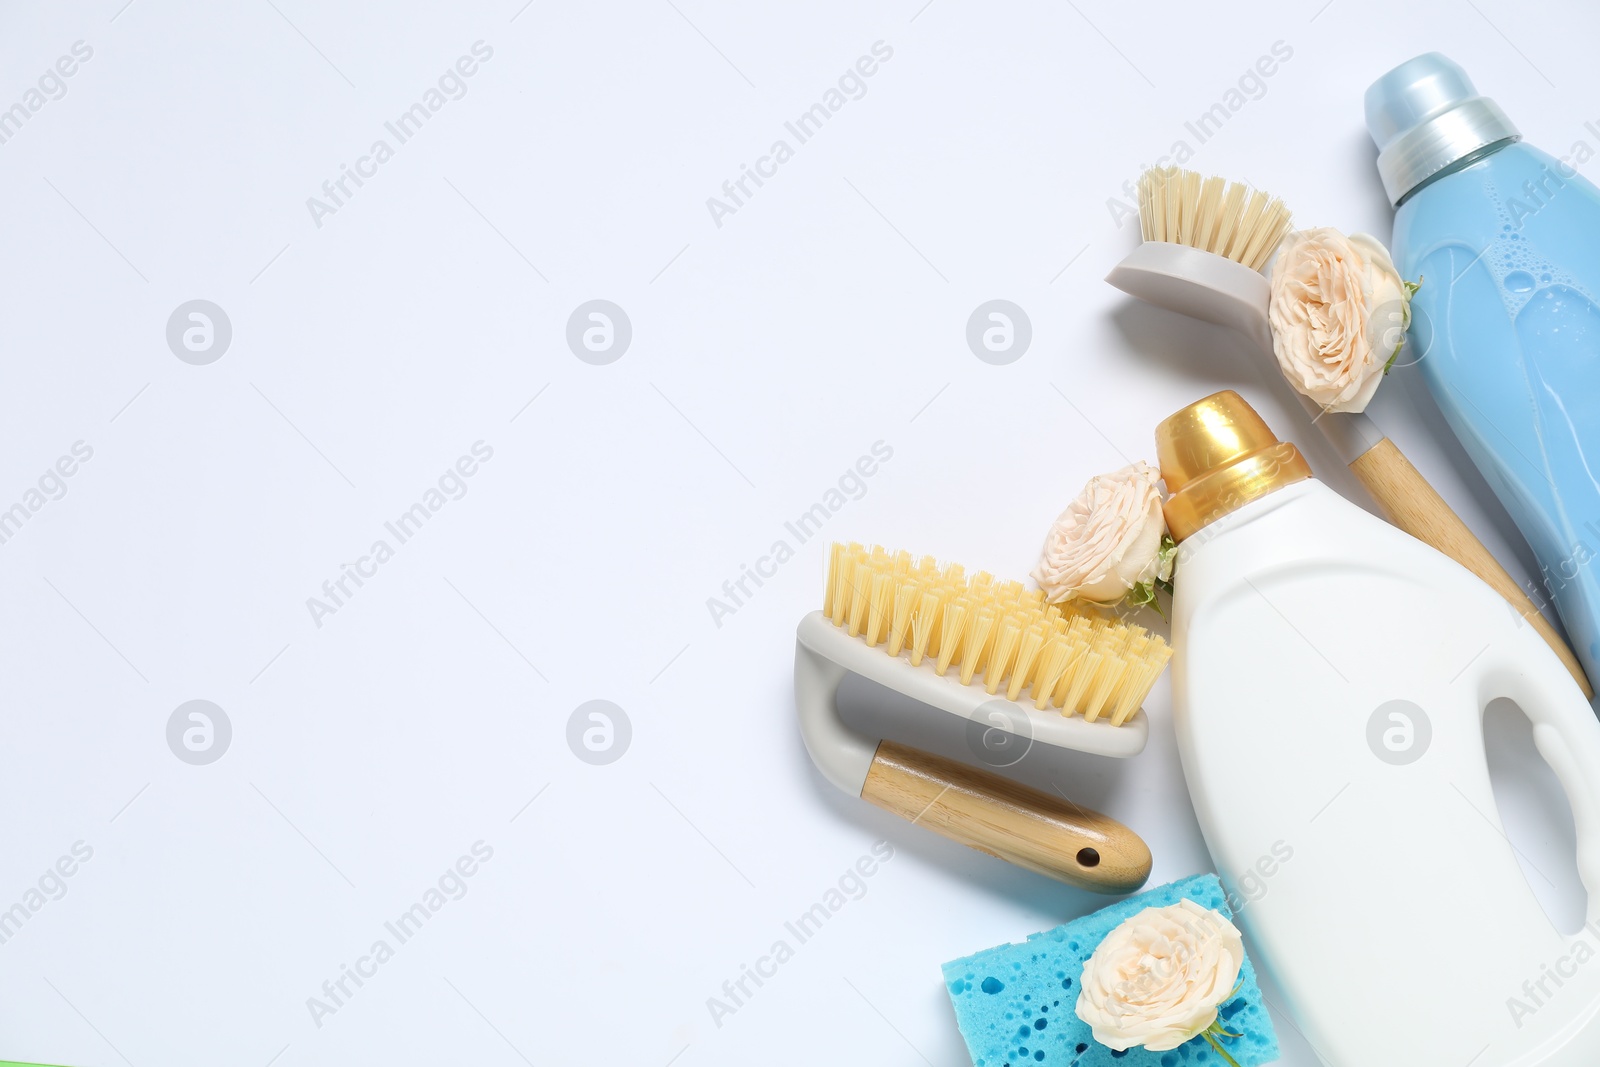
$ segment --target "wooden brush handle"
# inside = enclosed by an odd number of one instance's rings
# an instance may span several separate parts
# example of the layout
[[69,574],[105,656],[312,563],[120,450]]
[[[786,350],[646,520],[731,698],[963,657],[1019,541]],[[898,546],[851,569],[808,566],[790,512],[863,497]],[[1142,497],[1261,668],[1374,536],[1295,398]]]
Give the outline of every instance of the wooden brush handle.
[[1392,524],[1448,555],[1495,589],[1535,630],[1557,654],[1587,698],[1593,697],[1593,690],[1574,654],[1526,594],[1450,507],[1390,440],[1385,438],[1349,464],[1349,468],[1364,485]]
[[1102,814],[974,767],[885,740],[878,746],[860,796],[876,805],[972,848],[1049,877],[1095,892],[1118,894],[1136,891],[1149,877],[1152,860],[1148,845],[1130,829]]

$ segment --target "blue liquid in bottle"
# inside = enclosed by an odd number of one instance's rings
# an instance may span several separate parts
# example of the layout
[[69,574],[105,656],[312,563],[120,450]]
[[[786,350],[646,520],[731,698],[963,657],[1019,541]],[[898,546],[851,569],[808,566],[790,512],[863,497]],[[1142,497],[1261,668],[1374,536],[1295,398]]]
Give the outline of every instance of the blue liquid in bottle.
[[1397,267],[1407,279],[1424,278],[1413,301],[1412,356],[1452,428],[1535,552],[1542,571],[1533,601],[1553,600],[1589,679],[1600,679],[1600,300],[1600,191],[1567,163],[1519,141],[1515,129],[1494,104],[1477,96],[1463,71],[1443,56],[1432,54],[1411,60],[1376,83],[1367,94],[1368,121],[1381,150],[1393,145],[1398,162],[1379,159],[1391,196],[1399,200],[1392,244]]

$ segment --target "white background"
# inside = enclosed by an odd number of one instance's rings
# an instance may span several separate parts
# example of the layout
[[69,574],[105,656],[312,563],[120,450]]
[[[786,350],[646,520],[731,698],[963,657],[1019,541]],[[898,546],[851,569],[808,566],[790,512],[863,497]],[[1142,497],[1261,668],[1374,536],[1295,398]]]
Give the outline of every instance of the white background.
[[[0,949],[0,1056],[77,1065],[607,1062],[644,1065],[967,1062],[939,977],[940,962],[1082,915],[1100,901],[936,838],[833,791],[808,764],[790,697],[793,626],[818,600],[825,539],[876,541],[1023,577],[1049,521],[1091,475],[1151,454],[1158,419],[1216,388],[1238,387],[1334,486],[1365,502],[1279,383],[1227,334],[1131,303],[1099,279],[1138,239],[1107,207],[1141,168],[1185,139],[1196,166],[1285,196],[1301,223],[1388,235],[1390,220],[1360,112],[1366,84],[1409,55],[1438,48],[1462,63],[1537,144],[1562,155],[1599,117],[1595,11],[1486,1],[1402,5],[1340,0],[1231,6],[923,2],[760,5],[689,1],[418,5],[113,0],[86,5],[8,5],[0,15],[0,108],[18,101],[80,39],[94,55],[0,150],[5,220],[0,272],[0,509],[13,504],[79,439],[94,455],[0,550],[1,910],[81,840],[94,854]],[[1208,868],[1173,748],[1165,681],[1152,696],[1150,748],[1131,762],[1028,759],[1022,773],[1126,821],[1152,844],[1155,884]],[[1528,554],[1410,374],[1381,389],[1373,415],[1520,578]],[[720,1028],[705,1005],[881,837],[898,849],[854,900]],[[450,904],[319,1028],[306,1003],[480,839],[495,852]],[[865,488],[719,628],[705,606],[880,439],[894,451]],[[493,59],[320,228],[306,205],[480,39]],[[494,458],[319,628],[306,605],[480,439]],[[705,205],[880,40],[894,56],[720,228]],[[1553,914],[1568,923],[1579,907],[1566,816],[1526,789],[1506,816]],[[1032,319],[1032,346],[1008,367],[978,361],[963,336],[972,309],[995,297],[1017,302]],[[615,701],[632,721],[631,747],[608,767],[581,763],[565,742],[568,715],[591,698]],[[634,339],[611,366],[582,363],[563,339],[569,314],[595,297],[625,308]],[[220,761],[192,767],[168,750],[167,718],[191,698],[225,708],[234,736]],[[225,309],[234,339],[211,365],[181,363],[164,338],[174,308],[200,297]],[[1205,145],[1184,128],[1281,40],[1294,55]],[[1382,878],[1351,870],[1351,911],[1381,906]],[[1317,1062],[1282,1014],[1284,1064]],[[879,695],[855,691],[856,713],[872,718]],[[948,749],[901,714],[903,735]]]

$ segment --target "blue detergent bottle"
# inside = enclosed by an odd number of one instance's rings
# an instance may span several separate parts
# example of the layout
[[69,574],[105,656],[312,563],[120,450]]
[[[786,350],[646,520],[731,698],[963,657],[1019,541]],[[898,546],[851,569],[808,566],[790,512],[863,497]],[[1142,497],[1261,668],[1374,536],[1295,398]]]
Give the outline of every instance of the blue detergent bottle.
[[1375,82],[1365,94],[1366,124],[1379,149],[1378,168],[1391,202],[1397,206],[1391,251],[1403,277],[1424,282],[1412,302],[1411,355],[1456,434],[1533,549],[1542,573],[1530,592],[1536,604],[1553,600],[1589,679],[1600,679],[1600,329],[1600,191],[1575,168],[1595,151],[1582,141],[1562,160],[1522,143],[1517,129],[1493,101],[1479,95],[1462,67],[1437,52],[1408,60]]

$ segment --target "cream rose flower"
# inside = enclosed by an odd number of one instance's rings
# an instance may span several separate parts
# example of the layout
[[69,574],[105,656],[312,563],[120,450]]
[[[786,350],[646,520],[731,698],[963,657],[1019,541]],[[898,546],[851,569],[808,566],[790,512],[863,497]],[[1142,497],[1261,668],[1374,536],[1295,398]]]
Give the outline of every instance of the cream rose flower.
[[1107,605],[1120,600],[1135,586],[1170,577],[1170,560],[1162,560],[1162,539],[1165,532],[1159,470],[1141,461],[1115,472],[1095,477],[1052,525],[1033,575],[1052,604],[1079,598]]
[[1218,1008],[1235,990],[1244,958],[1241,933],[1219,913],[1185,899],[1164,908],[1146,908],[1111,931],[1085,964],[1075,1014],[1091,1026],[1095,1041],[1118,1052],[1140,1044],[1151,1051],[1169,1051],[1209,1030],[1218,1019]]
[[1383,244],[1367,234],[1346,235],[1327,227],[1287,234],[1278,251],[1271,278],[1268,316],[1278,363],[1293,387],[1331,412],[1357,412],[1365,410],[1382,379],[1384,367],[1398,350],[1410,322],[1409,302],[1412,290],[1401,278]]

